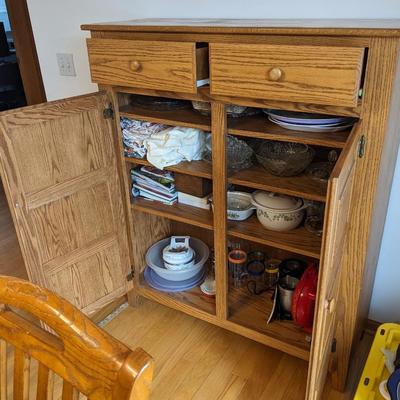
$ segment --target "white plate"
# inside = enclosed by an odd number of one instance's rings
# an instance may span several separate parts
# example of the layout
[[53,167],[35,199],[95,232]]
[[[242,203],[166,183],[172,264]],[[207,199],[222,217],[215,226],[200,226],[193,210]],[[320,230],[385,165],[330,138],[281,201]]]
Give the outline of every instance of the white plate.
[[344,123],[348,121],[348,117],[333,116],[317,114],[306,113],[286,111],[282,110],[265,110],[264,108],[263,112],[268,115],[282,122],[307,125],[320,125],[331,124]]
[[323,125],[301,125],[289,123],[285,123],[280,121],[277,121],[270,118],[272,117],[268,117],[271,122],[275,123],[284,128],[291,130],[306,132],[336,132],[345,130],[353,126],[353,123],[342,125],[329,126]]

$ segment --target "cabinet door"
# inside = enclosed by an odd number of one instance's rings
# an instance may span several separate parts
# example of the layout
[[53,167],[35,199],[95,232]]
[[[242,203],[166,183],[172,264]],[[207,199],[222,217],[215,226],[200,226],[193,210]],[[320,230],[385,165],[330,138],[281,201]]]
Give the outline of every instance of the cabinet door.
[[0,154],[3,182],[29,277],[33,282],[51,289],[70,301],[86,313],[90,314],[126,292],[126,275],[130,268],[125,217],[115,149],[115,126],[112,119],[105,119],[103,112],[110,102],[105,94],[96,94],[63,100],[3,113],[0,118]]
[[353,185],[359,140],[358,128],[355,127],[333,170],[328,186],[328,193],[326,210],[322,253],[319,276],[317,300],[315,315],[309,372],[308,377],[307,399],[314,400],[321,398],[326,378],[332,346],[336,320],[336,306],[339,292],[340,282],[341,266],[347,233],[349,228],[348,224]]

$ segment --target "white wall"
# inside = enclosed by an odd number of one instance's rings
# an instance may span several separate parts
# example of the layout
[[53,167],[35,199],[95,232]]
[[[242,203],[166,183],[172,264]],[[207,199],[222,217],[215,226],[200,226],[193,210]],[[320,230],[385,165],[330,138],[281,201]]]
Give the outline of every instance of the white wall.
[[[400,0],[339,0],[333,1],[309,0],[283,0],[276,2],[261,0],[205,0],[198,2],[187,0],[148,0],[144,1],[126,0],[28,0],[29,9],[47,96],[49,100],[95,91],[97,86],[90,82],[85,43],[86,33],[80,31],[80,25],[84,23],[114,21],[136,18],[193,18],[197,17],[214,18],[400,18]],[[400,162],[398,157],[397,173],[393,185],[390,206],[381,251],[371,307],[370,317],[379,321],[400,320],[400,291],[395,285],[400,282],[400,266],[395,249],[400,241]],[[59,77],[55,53],[73,53],[77,77]]]
[[377,270],[370,310],[370,318],[379,321],[393,321],[400,322],[400,268],[399,255],[400,233],[400,212],[399,208],[400,202],[400,157],[399,155],[397,163],[386,220],[384,234],[381,246],[380,256]]

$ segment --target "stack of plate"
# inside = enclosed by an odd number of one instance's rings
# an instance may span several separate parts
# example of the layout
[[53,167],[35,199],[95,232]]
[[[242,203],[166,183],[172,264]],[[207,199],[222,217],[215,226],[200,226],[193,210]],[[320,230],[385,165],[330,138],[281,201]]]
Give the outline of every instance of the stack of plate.
[[204,281],[205,273],[205,264],[209,256],[209,249],[205,243],[198,239],[190,237],[190,246],[195,254],[194,259],[194,263],[187,268],[175,270],[166,268],[163,258],[163,251],[170,243],[170,238],[164,239],[156,243],[150,247],[146,254],[146,262],[148,266],[144,272],[144,278],[151,287],[160,291],[169,292],[177,292],[189,290],[199,285]]
[[307,132],[335,132],[344,130],[350,127],[354,124],[355,120],[354,118],[314,114],[294,112],[279,110],[271,110],[267,109],[263,112],[268,115],[268,119],[272,122],[286,129]]

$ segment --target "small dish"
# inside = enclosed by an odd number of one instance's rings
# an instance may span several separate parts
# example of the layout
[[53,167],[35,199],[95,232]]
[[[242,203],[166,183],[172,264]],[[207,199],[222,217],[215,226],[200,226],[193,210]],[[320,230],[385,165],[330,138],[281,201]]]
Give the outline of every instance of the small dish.
[[227,216],[228,220],[232,220],[241,221],[248,219],[252,215],[255,208],[252,204],[251,199],[251,194],[244,192],[235,191],[233,192],[227,192]]
[[[252,215],[255,208],[252,203],[251,198],[251,194],[249,193],[237,191],[233,191],[231,192],[227,192],[227,220],[242,221],[248,219]],[[211,196],[210,200],[213,210],[214,208]]]
[[200,285],[200,289],[204,295],[211,297],[215,297],[216,291],[216,289],[215,280],[210,280],[206,278],[206,280]]

